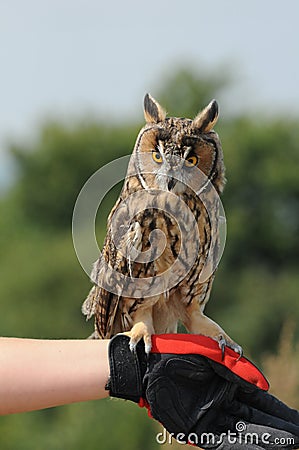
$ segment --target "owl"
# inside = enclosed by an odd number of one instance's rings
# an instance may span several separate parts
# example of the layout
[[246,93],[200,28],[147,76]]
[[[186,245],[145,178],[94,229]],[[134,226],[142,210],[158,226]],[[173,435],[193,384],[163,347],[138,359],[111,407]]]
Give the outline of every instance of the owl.
[[95,329],[93,337],[107,339],[120,332],[130,335],[130,349],[134,350],[138,342],[143,339],[147,353],[151,350],[151,334],[173,333],[177,332],[178,323],[182,323],[190,333],[203,334],[216,340],[224,355],[226,345],[242,355],[242,348],[230,338],[218,324],[204,314],[205,305],[208,301],[220,256],[219,208],[220,204],[219,196],[222,192],[225,184],[225,170],[220,140],[213,128],[218,118],[218,104],[213,99],[194,119],[167,117],[165,111],[154,98],[147,93],[144,99],[144,114],[146,123],[139,133],[132,153],[122,191],[108,218],[107,232],[102,251],[92,270],[91,279],[94,284],[82,307],[83,312],[88,318],[95,317]]

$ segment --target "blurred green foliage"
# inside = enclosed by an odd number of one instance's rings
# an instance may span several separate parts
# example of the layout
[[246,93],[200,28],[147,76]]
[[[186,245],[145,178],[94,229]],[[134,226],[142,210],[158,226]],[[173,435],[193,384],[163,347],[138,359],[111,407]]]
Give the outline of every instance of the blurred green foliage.
[[232,78],[230,73],[226,67],[221,67],[211,72],[201,69],[200,73],[190,65],[186,65],[180,67],[173,71],[169,71],[165,76],[163,82],[157,90],[157,95],[155,95],[161,105],[165,107],[170,116],[185,117],[194,118],[200,110],[206,106],[214,97],[222,92],[230,85]]
[[21,209],[34,227],[43,227],[59,229],[64,229],[70,226],[72,213],[75,201],[85,181],[98,169],[110,161],[123,155],[130,154],[137,131],[136,125],[130,126],[117,126],[83,121],[68,127],[59,123],[46,123],[42,128],[35,142],[29,146],[23,145],[14,145],[11,149],[19,168],[20,178],[15,188],[16,200]]
[[[10,147],[18,168],[18,176],[12,189],[3,196],[0,203],[0,244],[1,248],[0,271],[0,294],[2,306],[0,325],[2,335],[41,338],[82,338],[92,333],[92,324],[85,321],[79,309],[90,287],[90,282],[78,263],[72,244],[71,228],[72,212],[77,195],[85,182],[96,170],[109,161],[131,152],[140,124],[115,125],[85,119],[71,125],[56,122],[46,123],[40,130],[34,142],[18,143]],[[207,313],[222,325],[230,335],[244,347],[246,353],[258,360],[260,355],[275,350],[283,323],[290,317],[299,317],[299,286],[298,267],[299,245],[299,150],[299,120],[280,116],[269,119],[258,117],[220,118],[217,128],[223,143],[228,182],[223,198],[228,224],[227,244],[217,275]],[[137,407],[121,401],[103,400],[3,418],[0,422],[1,450],[47,449],[88,450],[100,448],[131,450],[157,448],[155,433],[160,429]],[[229,77],[216,74],[199,75],[193,70],[182,69],[168,77],[160,86],[160,94],[153,93],[171,115],[192,116],[229,84]],[[99,240],[104,237],[106,214],[98,218]],[[111,195],[106,202],[107,215],[112,205]]]

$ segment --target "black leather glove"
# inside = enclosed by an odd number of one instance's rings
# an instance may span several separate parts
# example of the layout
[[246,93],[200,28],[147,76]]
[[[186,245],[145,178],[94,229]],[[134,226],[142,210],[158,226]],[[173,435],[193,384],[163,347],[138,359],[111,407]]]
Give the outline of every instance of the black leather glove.
[[111,396],[128,399],[147,407],[151,416],[156,419],[181,443],[192,443],[204,449],[215,449],[219,450],[240,449],[254,450],[263,449],[293,449],[299,447],[299,413],[266,392],[269,385],[259,370],[243,356],[239,361],[239,355],[230,349],[226,349],[224,361],[221,357],[221,351],[215,341],[204,336],[194,335],[161,335],[153,336],[153,348],[149,356],[145,355],[143,343],[138,344],[136,354],[129,351],[129,337],[120,334],[112,338],[109,346],[110,376],[108,387]]

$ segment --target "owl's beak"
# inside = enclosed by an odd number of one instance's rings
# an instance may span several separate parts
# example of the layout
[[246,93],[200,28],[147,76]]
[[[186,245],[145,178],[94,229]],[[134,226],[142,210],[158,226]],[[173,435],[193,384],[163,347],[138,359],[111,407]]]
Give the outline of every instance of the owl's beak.
[[168,179],[168,189],[169,191],[173,189],[177,182],[177,179],[170,177]]

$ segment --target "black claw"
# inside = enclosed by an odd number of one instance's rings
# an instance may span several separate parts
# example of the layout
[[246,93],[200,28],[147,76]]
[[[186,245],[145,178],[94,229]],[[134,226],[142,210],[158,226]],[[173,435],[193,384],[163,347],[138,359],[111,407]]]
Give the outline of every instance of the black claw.
[[223,362],[225,355],[225,347],[227,346],[239,354],[237,361],[238,361],[242,358],[243,354],[243,350],[242,347],[237,344],[233,344],[228,343],[222,335],[220,335],[218,341],[219,348],[221,349],[221,359]]
[[225,346],[224,344],[221,348],[222,356],[221,355],[221,359],[223,362],[225,355]]
[[224,338],[222,337],[224,336],[220,336],[218,343],[219,347],[221,350],[221,360],[223,361],[225,356],[225,352],[226,342]]
[[237,360],[238,361],[242,358],[243,354],[243,350],[242,347],[236,344],[229,347],[233,349],[231,350],[233,350],[240,355],[238,357]]
[[237,351],[237,353],[239,354],[239,358],[238,356],[237,360],[238,361],[242,358],[243,354],[243,350],[240,346]]

